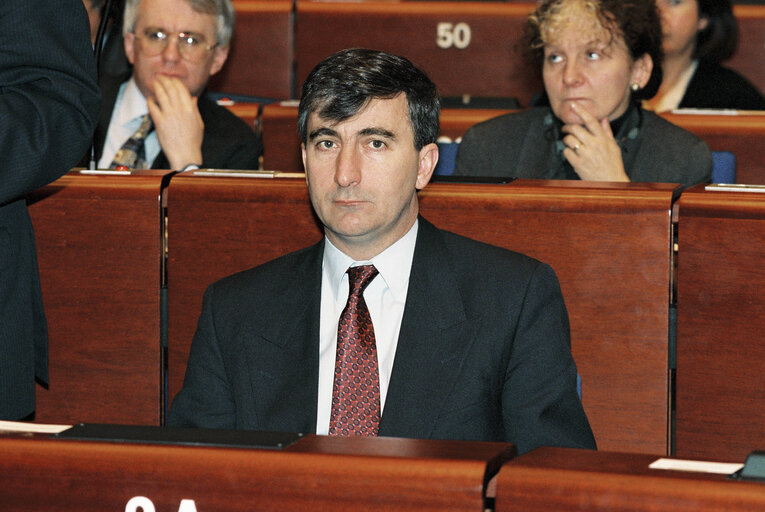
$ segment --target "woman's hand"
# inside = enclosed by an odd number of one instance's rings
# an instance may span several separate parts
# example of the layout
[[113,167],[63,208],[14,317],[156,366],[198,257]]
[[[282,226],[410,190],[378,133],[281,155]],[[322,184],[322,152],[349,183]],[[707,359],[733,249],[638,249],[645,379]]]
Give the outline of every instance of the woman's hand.
[[562,131],[567,134],[562,138],[566,147],[563,152],[564,157],[569,161],[575,171],[582,180],[625,182],[630,181],[624,169],[621,151],[610,128],[609,120],[605,118],[599,121],[579,104],[572,103],[570,108],[583,120],[584,124],[568,124],[563,126]]

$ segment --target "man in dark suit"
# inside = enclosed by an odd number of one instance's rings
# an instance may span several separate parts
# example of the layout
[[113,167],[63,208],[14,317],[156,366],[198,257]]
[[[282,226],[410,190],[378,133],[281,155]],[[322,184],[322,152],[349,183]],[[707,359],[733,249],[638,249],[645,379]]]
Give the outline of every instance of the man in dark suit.
[[250,127],[236,116],[207,97],[205,90],[209,78],[220,70],[227,59],[234,22],[234,11],[231,0],[127,0],[125,4],[123,33],[125,53],[133,69],[128,76],[115,74],[109,69],[103,69],[100,81],[104,99],[95,137],[96,161],[99,168],[111,168],[118,150],[138,129],[145,114],[150,114],[153,125],[143,143],[145,167],[180,170],[199,167],[257,169],[262,151],[261,142]]
[[[576,368],[571,355],[567,312],[552,268],[528,257],[437,229],[418,214],[417,191],[426,187],[439,157],[437,146],[439,103],[435,85],[406,59],[373,50],[356,49],[339,52],[318,65],[303,85],[298,122],[311,203],[325,228],[325,238],[318,244],[215,283],[207,290],[182,389],[173,402],[168,421],[170,425],[465,440],[510,441],[523,453],[541,445],[596,447],[576,390]],[[363,276],[364,293],[356,291],[357,274]]]
[[99,97],[85,11],[80,0],[4,0],[0,5],[0,152],[4,156],[0,165],[0,419],[21,419],[33,414],[35,378],[47,383],[47,329],[43,312],[33,232],[24,197],[27,193],[55,180],[71,168],[90,143],[98,109]]

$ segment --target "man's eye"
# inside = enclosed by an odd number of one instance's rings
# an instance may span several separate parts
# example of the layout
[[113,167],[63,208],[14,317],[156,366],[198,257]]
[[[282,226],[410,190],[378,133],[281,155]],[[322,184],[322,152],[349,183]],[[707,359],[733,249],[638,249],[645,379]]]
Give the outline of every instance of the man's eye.
[[562,57],[560,55],[556,54],[551,54],[547,56],[547,60],[551,63],[558,63],[562,61]]
[[164,32],[160,31],[152,31],[146,33],[146,37],[150,40],[156,41],[160,41],[165,39],[168,37],[167,36]]
[[181,33],[179,35],[181,42],[185,45],[190,47],[197,46],[201,44],[201,40],[197,35]]
[[372,140],[370,143],[371,147],[375,149],[381,149],[385,147],[385,142],[381,140]]
[[591,51],[587,53],[587,58],[590,60],[596,60],[600,59],[601,55],[599,52],[593,51]]
[[317,147],[320,149],[331,149],[334,145],[333,141],[327,140],[322,140],[317,143]]

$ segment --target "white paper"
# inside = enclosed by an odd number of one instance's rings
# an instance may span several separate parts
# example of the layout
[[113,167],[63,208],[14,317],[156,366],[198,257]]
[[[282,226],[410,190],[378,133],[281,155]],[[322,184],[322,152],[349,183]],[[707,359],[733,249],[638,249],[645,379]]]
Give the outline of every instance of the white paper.
[[661,458],[648,465],[650,469],[656,469],[709,473],[722,474],[730,474],[735,472],[743,467],[743,463],[725,463],[677,459]]
[[59,433],[67,429],[71,428],[71,425],[40,424],[23,422],[5,421],[0,420],[0,431],[10,432],[33,433],[43,433],[54,434]]

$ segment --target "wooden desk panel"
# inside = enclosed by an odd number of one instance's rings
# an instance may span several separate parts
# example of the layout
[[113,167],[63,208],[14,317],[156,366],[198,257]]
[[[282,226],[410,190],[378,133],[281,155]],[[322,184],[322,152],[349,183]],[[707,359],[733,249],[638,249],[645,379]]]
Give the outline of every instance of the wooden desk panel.
[[[303,168],[300,149],[300,143],[297,131],[297,102],[291,101],[265,105],[260,116],[259,124],[262,134],[264,149],[263,164],[265,169],[292,172],[303,172]],[[505,110],[483,109],[445,109],[441,111],[440,128],[441,135],[454,140],[462,137],[468,128],[481,121],[509,112]],[[233,105],[229,109],[240,117],[247,118],[248,111],[239,105]]]
[[333,510],[342,511],[484,511],[484,484],[514,452],[512,445],[501,443],[477,443],[387,439],[343,439],[326,441],[308,436],[285,451],[170,445],[127,444],[36,438],[0,437],[0,476],[3,482],[0,504],[3,510],[26,511],[50,510],[75,511],[132,510],[125,506],[131,498],[138,496],[150,500],[157,511],[178,510],[182,500],[193,500],[196,510],[271,511]]
[[734,116],[724,115],[716,115],[676,114],[666,113],[661,115],[667,120],[693,133],[706,142],[712,151],[729,151],[734,153],[736,157],[736,182],[750,184],[765,184],[765,151],[761,150],[765,142],[765,112],[759,113],[749,112]]
[[[765,152],[760,150],[765,142],[765,114],[748,113],[735,116],[721,115],[672,114],[667,112],[662,117],[704,139],[713,151],[732,151],[737,157],[737,183],[765,184]],[[264,107],[260,119],[264,148],[264,168],[296,172],[303,171],[297,132],[297,106],[294,102],[269,104]],[[459,140],[472,125],[513,111],[507,110],[469,109],[444,109],[441,114],[440,134],[453,140]],[[248,112],[244,106],[231,106],[233,112],[247,120]]]
[[293,96],[293,5],[292,0],[233,0],[236,14],[236,24],[227,62],[219,73],[210,79],[209,90],[267,98],[289,98]]
[[168,357],[169,395],[171,400],[181,388],[191,342],[201,308],[203,294],[208,285],[223,277],[260,264],[290,252],[310,245],[320,240],[323,234],[311,208],[304,179],[219,178],[193,175],[189,173],[173,177],[168,191],[169,271]]
[[642,512],[670,510],[680,512],[721,511],[749,511],[765,509],[765,486],[759,483],[730,481],[723,475],[649,469],[648,465],[657,458],[645,455],[597,452],[557,448],[542,448],[517,458],[504,465],[497,478],[496,512],[522,511],[526,512],[543,511],[600,511],[604,512],[625,511]]
[[50,389],[37,388],[36,421],[45,423],[114,422],[159,425],[161,416],[160,278],[161,248],[160,197],[165,171],[142,171],[132,176],[89,176],[74,171],[30,195],[30,211],[35,231],[42,289],[49,332]]
[[460,96],[464,94],[493,97],[516,97],[526,106],[531,97],[542,89],[541,82],[522,58],[519,42],[526,16],[534,8],[532,3],[445,2],[315,2],[299,0],[297,4],[296,32],[297,84],[298,90],[312,68],[323,59],[342,48],[365,47],[383,50],[406,57],[428,74],[444,96]]
[[735,5],[733,9],[740,31],[738,48],[734,56],[723,64],[736,70],[752,82],[761,92],[765,92],[765,66],[763,66],[763,55],[765,55],[765,5]]
[[259,124],[264,148],[263,159],[263,168],[267,170],[276,170],[288,172],[303,172],[300,141],[297,131],[297,102],[291,101],[265,105],[262,110]]
[[765,331],[765,271],[762,264],[765,251],[765,198],[762,194],[706,191],[702,185],[683,193],[678,205],[679,215],[677,389],[676,450],[677,456],[741,460],[751,451],[765,447],[765,345],[762,338]]
[[437,226],[477,239],[524,253],[550,264],[557,273],[570,317],[573,353],[583,382],[583,403],[600,449],[662,454],[668,453],[669,397],[668,372],[668,342],[670,274],[671,206],[678,187],[667,184],[606,184],[559,181],[518,180],[506,186],[478,185],[432,184],[421,193],[421,213]]

